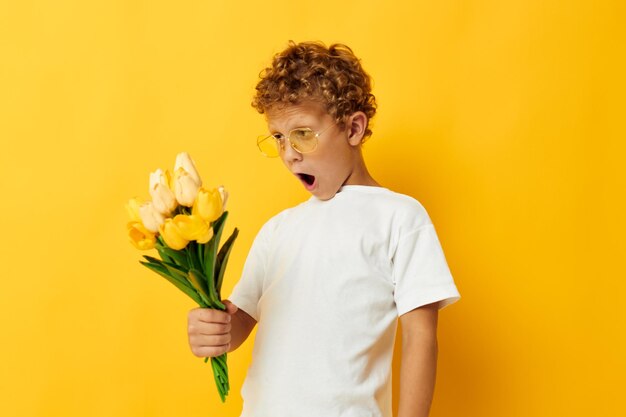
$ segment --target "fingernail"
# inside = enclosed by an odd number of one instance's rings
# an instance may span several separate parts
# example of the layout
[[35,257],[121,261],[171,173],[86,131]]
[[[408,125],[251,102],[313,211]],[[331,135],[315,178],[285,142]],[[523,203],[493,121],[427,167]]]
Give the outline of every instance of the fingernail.
[[231,321],[231,317],[229,314],[227,317],[227,321],[230,322]]

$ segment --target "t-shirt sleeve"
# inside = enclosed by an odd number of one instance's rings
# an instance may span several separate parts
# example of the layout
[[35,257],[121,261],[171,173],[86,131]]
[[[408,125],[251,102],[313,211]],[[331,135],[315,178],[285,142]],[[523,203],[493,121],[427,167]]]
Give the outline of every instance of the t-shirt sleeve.
[[448,266],[434,226],[431,222],[430,224],[423,225],[417,229],[407,233],[400,237],[393,259],[393,265],[394,297],[399,316],[421,306],[439,301],[439,310],[459,300],[460,296]]
[[260,230],[257,234],[252,244],[243,267],[242,274],[239,280],[235,285],[228,299],[238,307],[247,313],[258,322],[258,302],[261,297],[262,293],[266,270],[268,249],[268,233],[270,226],[269,221]]

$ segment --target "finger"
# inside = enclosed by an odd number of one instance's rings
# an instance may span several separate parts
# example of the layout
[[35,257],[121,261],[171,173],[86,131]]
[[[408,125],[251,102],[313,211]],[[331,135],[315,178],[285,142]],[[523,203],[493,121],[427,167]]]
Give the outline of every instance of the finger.
[[226,323],[230,322],[230,315],[224,311],[213,309],[207,308],[198,309],[192,310],[189,315],[189,320],[190,322],[195,320],[207,323]]
[[196,323],[189,323],[188,328],[188,333],[191,335],[215,335],[226,334],[230,333],[231,329],[231,323],[212,323],[198,322]]
[[223,302],[226,307],[226,311],[227,313],[232,315],[233,314],[238,310],[238,307],[230,301],[228,300],[224,300]]
[[228,352],[230,348],[230,344],[221,346],[201,347],[193,347],[192,350],[193,354],[198,357],[216,357]]
[[231,334],[224,334],[222,335],[190,335],[189,340],[190,345],[197,347],[216,347],[226,345],[231,342]]

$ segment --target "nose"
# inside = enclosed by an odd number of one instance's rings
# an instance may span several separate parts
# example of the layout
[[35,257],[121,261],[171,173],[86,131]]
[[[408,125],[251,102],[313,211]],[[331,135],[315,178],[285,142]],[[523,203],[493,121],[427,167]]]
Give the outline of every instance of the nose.
[[290,143],[289,144],[288,142],[284,144],[284,148],[281,153],[282,160],[286,163],[293,163],[294,161],[298,161],[302,160],[302,155],[293,148]]

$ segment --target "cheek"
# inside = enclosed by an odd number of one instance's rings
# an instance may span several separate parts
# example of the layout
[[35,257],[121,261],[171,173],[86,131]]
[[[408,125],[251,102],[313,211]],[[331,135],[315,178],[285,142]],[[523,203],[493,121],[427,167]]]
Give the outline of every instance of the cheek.
[[347,168],[346,168],[348,164],[343,156],[337,155],[333,155],[318,161],[320,162],[316,164],[319,169],[319,175],[324,178],[329,179],[333,179],[344,174]]

